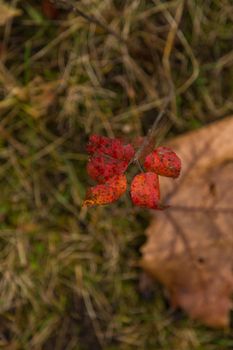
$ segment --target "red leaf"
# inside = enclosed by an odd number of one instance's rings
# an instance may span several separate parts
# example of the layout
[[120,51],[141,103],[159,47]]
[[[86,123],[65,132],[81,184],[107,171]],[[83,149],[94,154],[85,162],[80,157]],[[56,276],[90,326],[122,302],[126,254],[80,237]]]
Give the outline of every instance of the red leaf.
[[98,135],[91,135],[89,141],[87,145],[87,149],[88,153],[92,155],[89,160],[87,167],[87,171],[90,177],[97,181],[99,183],[103,183],[109,179],[113,176],[123,174],[125,171],[129,162],[133,157],[135,152],[133,148],[130,144],[124,145],[121,140],[117,139],[113,139],[106,137]]
[[95,155],[90,158],[88,163],[87,166],[87,172],[90,177],[95,180],[99,183],[104,183],[113,176],[123,174],[127,167],[128,163],[127,161],[121,161],[116,159],[110,158],[107,156],[101,154],[99,155]]
[[166,147],[159,147],[156,149],[146,157],[144,164],[145,169],[149,171],[152,171],[159,175],[176,178],[179,176],[181,168],[181,161],[179,157],[170,148]]
[[135,151],[131,144],[126,144],[128,145],[123,145],[123,157],[120,159],[126,160],[124,161],[129,162],[133,157],[135,153]]
[[58,10],[53,3],[49,0],[42,0],[42,9],[43,13],[47,18],[52,20],[57,18],[59,16],[59,12]]
[[119,199],[119,198],[126,190],[127,184],[127,180],[125,175],[117,175],[108,180],[105,184],[101,184],[90,188],[87,192],[86,197],[84,201],[83,206],[88,206],[101,205],[111,203]]
[[146,173],[142,173],[135,176],[131,184],[131,198],[133,203],[138,206],[143,207],[147,207],[153,209],[160,209],[159,204],[160,195],[158,175],[154,173],[150,172]]
[[129,162],[134,155],[135,152],[133,148],[130,144],[124,145],[122,141],[118,139],[113,139],[106,137],[98,135],[91,135],[89,139],[89,141],[87,145],[87,152],[92,155],[95,154],[104,154],[115,159],[122,160]]

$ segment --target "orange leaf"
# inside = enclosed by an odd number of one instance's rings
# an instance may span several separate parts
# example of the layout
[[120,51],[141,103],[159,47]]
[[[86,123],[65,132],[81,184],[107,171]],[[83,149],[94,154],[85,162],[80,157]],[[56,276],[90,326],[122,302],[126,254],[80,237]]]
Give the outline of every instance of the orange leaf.
[[131,198],[133,203],[138,206],[143,207],[147,207],[153,209],[160,209],[159,204],[160,193],[159,188],[159,184],[158,175],[154,173],[150,172],[146,173],[142,173],[135,176],[131,184]]
[[105,184],[101,184],[90,188],[87,192],[86,197],[84,201],[83,206],[88,206],[101,205],[111,203],[119,199],[122,194],[126,191],[127,184],[127,180],[125,175],[121,174],[113,177],[106,182]]

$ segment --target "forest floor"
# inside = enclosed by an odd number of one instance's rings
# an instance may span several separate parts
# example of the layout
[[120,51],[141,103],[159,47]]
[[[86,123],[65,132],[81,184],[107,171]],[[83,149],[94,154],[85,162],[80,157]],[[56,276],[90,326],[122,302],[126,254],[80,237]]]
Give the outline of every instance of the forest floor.
[[139,286],[141,271],[139,267],[140,249],[145,240],[145,230],[149,223],[151,211],[133,207],[127,194],[116,204],[88,209],[80,208],[87,189],[92,183],[86,173],[87,154],[84,147],[91,133],[132,140],[139,135],[145,135],[169,97],[165,123],[158,137],[164,140],[227,116],[233,112],[233,58],[232,37],[233,5],[231,0],[195,1],[126,0],[55,1],[58,11],[46,1],[35,1],[13,0],[4,2],[11,6],[5,13],[0,2],[0,116],[0,189],[1,193],[0,210],[0,348],[15,350],[51,349],[60,350],[118,349],[173,350],[233,350],[232,330],[212,330],[190,320],[184,313],[172,311],[162,287],[156,283],[153,291],[141,293]]

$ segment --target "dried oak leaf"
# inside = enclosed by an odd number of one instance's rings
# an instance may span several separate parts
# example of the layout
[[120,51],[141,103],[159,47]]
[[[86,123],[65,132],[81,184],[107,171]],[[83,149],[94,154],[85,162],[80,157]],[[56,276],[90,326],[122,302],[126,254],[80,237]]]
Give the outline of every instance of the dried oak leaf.
[[233,191],[233,117],[224,120],[177,138],[169,144],[182,159],[182,175],[174,184],[166,178],[160,178],[161,190],[167,198],[167,203],[172,206],[164,212],[156,212],[147,232],[148,239],[142,248],[142,256],[141,265],[147,273],[162,283],[169,292],[171,303],[174,307],[181,307],[193,318],[213,327],[225,327],[229,325],[230,319],[229,312],[232,307],[231,297],[233,293],[233,214],[232,205]]

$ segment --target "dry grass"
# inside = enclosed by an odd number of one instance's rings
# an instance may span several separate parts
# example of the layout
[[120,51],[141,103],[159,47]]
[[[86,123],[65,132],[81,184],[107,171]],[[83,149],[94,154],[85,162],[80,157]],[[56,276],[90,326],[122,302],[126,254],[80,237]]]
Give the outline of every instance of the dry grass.
[[167,113],[171,127],[168,137],[194,128],[229,114],[233,109],[232,31],[233,7],[231,0],[200,1],[92,0],[65,2],[78,8],[78,12],[72,11],[70,6],[64,6],[64,1],[55,1],[60,8],[57,20],[49,20],[42,14],[40,1],[13,0],[8,3],[22,10],[22,14],[1,27],[0,61],[0,181],[1,191],[0,214],[0,347],[11,350],[20,349],[54,349],[58,350],[87,349],[225,350],[233,348],[233,340],[229,332],[220,333],[204,329],[183,317],[176,320],[168,308],[161,289],[157,286],[153,297],[148,300],[138,292],[139,271],[138,266],[139,248],[144,239],[144,231],[149,219],[149,212],[132,208],[126,195],[118,204],[88,210],[80,209],[85,190],[89,183],[85,171],[86,158],[85,143],[90,134],[97,133],[131,139],[146,132],[162,108],[167,97],[171,99]]

